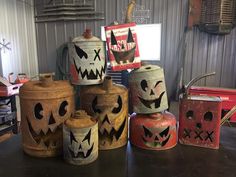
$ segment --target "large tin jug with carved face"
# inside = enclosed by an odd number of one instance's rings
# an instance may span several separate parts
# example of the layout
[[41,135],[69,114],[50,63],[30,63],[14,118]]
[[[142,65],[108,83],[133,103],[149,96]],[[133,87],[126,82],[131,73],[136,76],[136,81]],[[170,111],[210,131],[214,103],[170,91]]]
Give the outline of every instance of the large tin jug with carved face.
[[102,83],[104,79],[106,70],[105,47],[105,42],[94,36],[92,34],[91,30],[87,29],[82,36],[76,37],[68,44],[70,63],[70,73],[72,77],[72,83],[76,85],[90,85]]
[[36,81],[30,81],[24,84],[20,89],[19,98],[20,96],[21,118],[22,122],[21,123],[23,150],[28,154],[33,156],[42,157],[49,157],[59,155],[62,151],[62,126],[63,122],[73,114],[74,110],[74,93],[73,88],[68,81],[53,81],[52,75],[47,75]]
[[110,76],[106,76],[104,80],[103,84],[95,86],[85,86],[81,88],[80,96],[81,100],[81,108],[87,111],[89,114],[98,119],[99,131],[99,149],[105,150],[108,149],[112,149],[117,148],[123,146],[127,143],[128,127],[128,90],[124,86],[113,83]]

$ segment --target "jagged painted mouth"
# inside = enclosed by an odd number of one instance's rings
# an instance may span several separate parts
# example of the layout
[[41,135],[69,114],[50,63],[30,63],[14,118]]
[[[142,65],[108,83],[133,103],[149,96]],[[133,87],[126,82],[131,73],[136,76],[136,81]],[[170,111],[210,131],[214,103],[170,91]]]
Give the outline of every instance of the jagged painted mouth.
[[104,62],[104,66],[102,66],[100,70],[96,69],[95,71],[92,69],[88,70],[90,69],[86,69],[83,71],[81,66],[78,67],[76,64],[75,59],[74,60],[74,64],[77,72],[81,77],[82,79],[86,78],[88,80],[93,80],[102,79],[105,74],[106,70],[106,62]]
[[149,100],[145,99],[142,98],[138,96],[139,99],[145,107],[152,109],[152,106],[150,105],[154,105],[154,108],[159,108],[160,106],[161,100],[165,92],[166,91],[162,92],[158,98],[156,99]]
[[56,148],[60,147],[62,144],[61,139],[62,141],[62,124],[61,124],[57,126],[53,126],[56,128],[52,128],[48,127],[47,131],[45,131],[41,130],[37,132],[33,130],[32,126],[27,117],[27,122],[29,130],[29,131],[31,135],[34,140],[39,146],[44,147],[49,149]]
[[85,158],[89,157],[93,150],[94,143],[93,143],[90,149],[85,153],[85,151],[82,151],[81,145],[79,148],[79,150],[76,154],[69,146],[68,149],[72,158],[81,158],[85,159]]
[[[149,147],[156,148],[165,146],[169,140],[171,135],[169,134],[169,130],[170,128],[169,127],[165,128],[162,132],[159,133],[159,135],[153,134],[149,129],[144,126],[143,125],[144,132],[144,136],[142,138],[143,141],[146,146]],[[152,141],[148,141],[147,138],[150,138],[153,137]]]
[[[126,122],[126,117],[124,120],[118,129],[119,130],[115,130],[115,129],[113,126],[110,131],[104,128],[103,130],[99,129],[99,139],[103,141],[105,145],[105,141],[108,141],[110,144],[111,145],[114,140],[117,141],[118,141],[122,134],[125,128]],[[107,116],[106,116],[102,122],[102,126],[106,121],[110,126],[110,122]]]
[[143,141],[145,145],[149,147],[153,147],[158,148],[156,147],[161,147],[165,146],[168,141],[169,141],[170,135],[169,135],[166,140],[162,141],[163,142],[155,141],[151,142],[147,141],[143,136]]
[[135,54],[136,44],[132,49],[124,51],[118,51],[111,49],[112,52],[114,56],[116,63],[121,64],[121,60],[123,64],[124,63],[133,63]]

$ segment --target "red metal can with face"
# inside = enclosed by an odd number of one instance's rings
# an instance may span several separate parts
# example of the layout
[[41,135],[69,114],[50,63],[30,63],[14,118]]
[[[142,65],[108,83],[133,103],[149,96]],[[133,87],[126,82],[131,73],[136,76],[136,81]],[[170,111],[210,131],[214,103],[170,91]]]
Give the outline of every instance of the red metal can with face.
[[158,113],[146,115],[140,114],[135,114],[131,115],[130,120],[130,142],[134,145],[138,147],[143,149],[154,150],[163,150],[173,148],[177,143],[176,121],[176,120],[174,115],[166,111],[166,112],[162,113]]
[[179,117],[179,141],[181,144],[197,146],[208,148],[217,149],[219,148],[220,131],[221,111],[222,103],[220,97],[198,96],[188,95],[190,96],[182,97],[180,98]]

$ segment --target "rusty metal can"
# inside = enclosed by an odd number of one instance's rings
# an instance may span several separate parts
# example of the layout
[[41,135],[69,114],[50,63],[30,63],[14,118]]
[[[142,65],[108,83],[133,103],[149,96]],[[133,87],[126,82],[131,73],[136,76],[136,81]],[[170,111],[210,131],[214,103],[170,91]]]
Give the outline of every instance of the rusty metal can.
[[102,83],[104,79],[107,65],[106,66],[105,51],[105,42],[96,37],[92,35],[91,30],[87,29],[82,36],[76,37],[68,44],[70,63],[70,71],[72,78],[72,83],[76,85],[90,85]]
[[73,88],[68,81],[53,81],[52,75],[46,75],[38,81],[30,81],[24,84],[20,89],[19,98],[20,96],[21,117],[22,123],[21,121],[22,138],[23,148],[24,152],[32,156],[41,157],[50,157],[58,155],[62,153],[62,125],[65,120],[70,117],[74,112],[74,93]]
[[146,114],[132,114],[130,118],[130,142],[134,145],[138,147],[143,149],[154,150],[163,150],[173,148],[177,143],[176,119],[174,115],[166,111],[164,113]]
[[154,113],[163,111],[167,109],[168,109],[168,105],[165,81],[163,69],[158,66],[154,65],[145,65],[138,69],[134,70],[130,73],[129,80],[130,93],[131,97],[131,101],[133,108],[134,113],[147,114]]
[[110,76],[106,76],[102,85],[92,86],[85,86],[81,88],[80,96],[81,100],[81,108],[85,110],[90,115],[98,119],[99,133],[99,149],[104,150],[117,148],[123,146],[127,144],[128,128],[128,90],[124,86],[113,83]]
[[73,117],[70,118],[65,121],[63,127],[63,145],[64,157],[65,161],[71,164],[78,165],[83,165],[88,164],[96,160],[98,156],[98,125],[97,120],[94,119],[88,115],[87,114],[84,110],[78,110]]
[[220,133],[220,128],[221,114],[222,102],[219,97],[201,96],[193,95],[189,95],[185,97],[182,94],[180,98],[179,115],[179,141],[181,144],[197,146],[214,149],[219,149]]

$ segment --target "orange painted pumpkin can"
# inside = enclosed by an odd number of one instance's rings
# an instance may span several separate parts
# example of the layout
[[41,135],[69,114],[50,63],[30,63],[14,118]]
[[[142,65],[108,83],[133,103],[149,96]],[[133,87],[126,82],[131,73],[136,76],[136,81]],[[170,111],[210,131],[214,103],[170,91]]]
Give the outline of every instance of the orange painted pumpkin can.
[[143,149],[152,150],[164,150],[172,148],[177,144],[176,119],[174,115],[169,112],[165,111],[164,113],[156,113],[147,115],[145,114],[132,114],[130,118],[130,141],[133,145]]
[[74,112],[74,92],[73,88],[68,81],[55,81],[52,79],[52,75],[46,75],[35,81],[29,81],[24,84],[20,89],[19,95],[20,99],[21,115],[21,125],[22,137],[23,149],[25,153],[32,156],[41,157],[51,157],[59,155],[62,153],[62,126],[64,121],[70,117]]
[[98,125],[97,120],[94,119],[88,115],[87,114],[84,110],[80,110],[76,111],[75,115],[65,121],[63,127],[63,147],[64,157],[65,161],[71,164],[76,165],[85,165],[91,163],[97,159],[98,157]]

